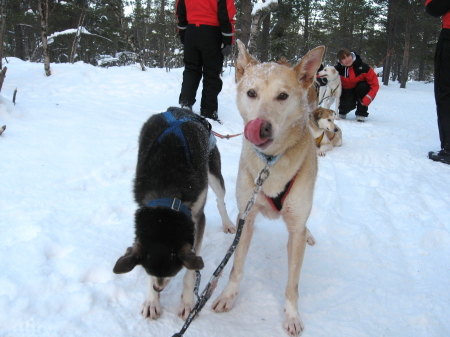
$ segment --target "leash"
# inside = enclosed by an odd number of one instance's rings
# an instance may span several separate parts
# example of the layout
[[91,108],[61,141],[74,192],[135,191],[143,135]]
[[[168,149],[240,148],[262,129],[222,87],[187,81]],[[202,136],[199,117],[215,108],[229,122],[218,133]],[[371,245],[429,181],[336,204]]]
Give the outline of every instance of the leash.
[[201,276],[199,271],[196,271],[196,283],[194,288],[194,292],[197,297],[197,302],[194,306],[180,331],[171,337],[182,337],[194,319],[204,306],[211,296],[217,285],[218,279],[231,256],[232,256],[239,242],[240,238],[246,218],[255,201],[257,194],[261,191],[263,182],[268,178],[270,173],[269,168],[269,164],[267,164],[261,171],[256,179],[252,197],[247,204],[243,215],[240,219],[235,237],[225,256],[211,277],[208,283],[201,294],[201,296],[198,296],[198,292]]
[[[342,84],[340,83],[335,87],[337,88],[331,89],[331,93],[330,95],[326,97],[323,97],[319,103],[318,105],[321,105],[325,99],[329,99],[328,98],[333,96],[333,95],[339,87]],[[325,96],[325,92],[324,91],[324,96]],[[327,85],[328,87],[328,84]]]
[[223,139],[225,139],[229,140],[231,138],[242,135],[243,133],[236,134],[232,135],[226,134],[228,135],[222,135],[212,130],[212,133],[217,137]]

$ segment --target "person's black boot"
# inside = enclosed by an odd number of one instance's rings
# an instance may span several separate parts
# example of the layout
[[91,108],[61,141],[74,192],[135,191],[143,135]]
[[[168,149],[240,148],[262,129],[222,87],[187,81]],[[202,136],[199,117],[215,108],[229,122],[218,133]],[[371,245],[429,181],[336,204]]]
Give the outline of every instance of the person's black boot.
[[441,162],[446,164],[450,164],[450,152],[444,149],[437,152],[431,151],[430,151],[428,155],[429,159],[433,160],[434,161]]
[[218,117],[218,113],[217,111],[209,112],[201,111],[201,116],[211,119],[220,123],[221,124],[223,124],[221,120],[220,121]]

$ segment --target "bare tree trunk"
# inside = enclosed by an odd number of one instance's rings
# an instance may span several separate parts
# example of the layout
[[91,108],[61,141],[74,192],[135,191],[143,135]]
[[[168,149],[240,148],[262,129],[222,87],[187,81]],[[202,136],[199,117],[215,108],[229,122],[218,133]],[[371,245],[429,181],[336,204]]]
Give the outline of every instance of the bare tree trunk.
[[159,47],[159,68],[164,68],[165,54],[165,0],[161,0],[161,4],[160,9],[161,13],[160,14],[160,28]]
[[134,40],[132,36],[130,37],[126,31],[124,27],[123,18],[123,10],[121,6],[119,5],[117,9],[113,4],[112,8],[119,22],[122,31],[136,56],[136,61],[140,63],[141,69],[143,71],[147,70],[146,69],[142,59],[140,50],[138,49],[134,43]]
[[5,67],[1,70],[0,75],[0,91],[1,91],[3,84],[4,80],[6,76],[7,67]]
[[261,50],[261,56],[260,61],[263,62],[267,62],[269,58],[270,38],[270,29],[271,19],[271,15],[270,11],[264,20],[263,19],[262,35],[260,41],[261,46],[260,46],[259,50]]
[[304,30],[303,34],[304,44],[303,53],[301,54],[305,55],[310,49],[309,40],[309,22],[311,11],[310,6],[311,8],[311,4],[310,0],[305,0],[304,3]]
[[15,39],[16,46],[15,51],[15,56],[22,60],[26,60],[25,55],[24,38],[22,29],[22,25],[18,24],[17,23],[14,27]]
[[44,67],[46,75],[46,76],[50,76],[51,75],[50,66],[50,62],[48,45],[47,40],[48,17],[48,0],[45,0],[45,4],[41,1],[43,0],[38,0],[39,11],[40,15],[41,28],[41,32],[43,48],[44,62]]
[[1,7],[0,12],[1,10],[1,18],[0,37],[0,69],[2,69],[3,49],[4,35],[6,23],[6,19],[5,10],[6,0],[2,0]]
[[[426,72],[425,74],[426,66],[427,54],[423,55],[421,55],[419,66],[418,80],[421,81],[425,81],[426,77]],[[430,30],[426,29],[425,29],[423,33],[423,36],[421,42],[421,47],[423,51],[429,50],[428,49],[428,42],[430,38]]]
[[387,56],[384,63],[383,72],[383,84],[387,86],[389,83],[390,73],[392,65],[394,45],[395,32],[396,14],[396,0],[389,0],[388,8],[387,37],[388,41],[387,50]]
[[249,44],[248,49],[250,54],[255,54],[257,50],[257,45],[258,37],[261,31],[261,27],[263,22],[265,18],[273,9],[277,7],[278,3],[274,2],[260,9],[253,15],[251,27],[251,32]]
[[250,33],[252,18],[251,14],[252,10],[252,4],[251,0],[242,0],[241,3],[241,9],[242,13],[241,20],[241,26],[240,39],[244,44],[247,47],[250,39]]
[[78,48],[80,40],[81,40],[81,30],[84,23],[85,15],[86,15],[86,11],[83,9],[79,19],[77,30],[76,32],[72,46],[71,53],[69,58],[69,62],[72,63],[74,63],[76,52]]
[[405,41],[404,52],[402,68],[401,73],[401,81],[400,88],[406,88],[406,83],[408,78],[409,62],[410,42],[411,32],[412,18],[414,10],[412,5],[409,6],[411,6],[408,12],[405,35]]

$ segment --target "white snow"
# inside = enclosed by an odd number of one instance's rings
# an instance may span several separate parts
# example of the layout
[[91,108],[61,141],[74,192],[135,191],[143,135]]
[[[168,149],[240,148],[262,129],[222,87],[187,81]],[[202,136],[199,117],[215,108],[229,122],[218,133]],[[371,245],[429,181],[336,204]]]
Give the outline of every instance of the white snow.
[[276,3],[279,1],[275,0],[268,0],[264,2],[259,2],[259,1],[253,5],[252,13],[250,14],[254,15],[261,10],[263,10],[267,7],[269,7],[272,3]]
[[[158,321],[147,321],[139,315],[146,289],[146,274],[140,267],[125,275],[114,275],[111,268],[134,239],[132,182],[137,155],[137,141],[140,128],[149,116],[177,105],[183,70],[148,69],[144,73],[135,66],[104,69],[81,63],[51,65],[52,76],[46,78],[43,65],[9,58],[8,70],[0,98],[0,125],[8,127],[0,138],[0,337],[73,337],[172,336],[185,324],[177,315],[183,273],[178,274],[161,294],[162,316]],[[303,336],[326,337],[400,336],[441,337],[450,335],[450,166],[427,159],[427,151],[440,149],[432,84],[408,82],[406,89],[400,89],[398,82],[382,87],[369,109],[370,115],[365,123],[356,123],[353,111],[343,120],[337,122],[343,131],[343,145],[320,158],[313,209],[307,225],[318,243],[307,249],[301,275],[299,309],[306,327]],[[246,272],[234,310],[224,314],[216,314],[211,309],[212,302],[226,285],[233,260],[228,264],[210,301],[185,333],[185,337],[228,336],[270,337],[286,335],[282,328],[284,297],[287,273],[286,249],[287,233],[282,220],[271,221],[260,217],[257,221],[255,233],[246,264]],[[210,191],[206,207],[207,227],[201,254],[205,261],[201,291],[223,257],[235,236],[223,234],[214,194]],[[222,134],[242,133],[243,125],[235,104],[234,68],[226,68],[224,75],[224,86],[219,98],[219,115],[225,125],[213,124],[213,129]],[[227,191],[226,200],[230,217],[236,219],[235,186],[242,138],[236,137],[229,140],[218,139]],[[16,106],[11,102],[14,88],[18,88]]]

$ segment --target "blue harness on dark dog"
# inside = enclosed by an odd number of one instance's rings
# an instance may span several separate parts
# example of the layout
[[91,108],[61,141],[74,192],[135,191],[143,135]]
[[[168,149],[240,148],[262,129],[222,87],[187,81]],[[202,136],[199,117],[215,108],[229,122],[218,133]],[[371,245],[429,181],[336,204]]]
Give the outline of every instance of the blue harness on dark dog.
[[[169,110],[162,114],[165,118],[169,125],[167,129],[158,137],[157,142],[161,142],[164,137],[169,134],[173,133],[179,138],[183,145],[185,149],[186,156],[191,164],[191,156],[186,138],[181,129],[181,125],[188,121],[191,121],[199,123],[206,127],[206,124],[200,118],[202,117],[191,116],[187,116],[177,119],[170,110]],[[211,127],[208,122],[204,121],[209,125],[208,129],[210,135],[208,144],[209,146],[208,148],[210,152],[214,146],[215,146],[216,142],[215,138],[211,131]]]
[[[180,126],[187,121],[191,121],[199,123],[208,128],[209,133],[208,150],[211,151],[216,144],[216,140],[211,130],[211,125],[206,120],[202,120],[201,117],[193,116],[185,116],[177,119],[172,112],[169,110],[161,114],[165,117],[165,118],[169,125],[168,126],[157,139],[156,142],[160,143],[167,135],[172,133],[176,135],[182,143],[184,148],[187,159],[191,164],[191,156],[188,143],[184,134]],[[174,198],[162,198],[148,202],[146,206],[149,207],[161,206],[170,208],[174,210],[179,211],[187,215],[191,218],[192,216],[190,209],[178,199]]]

